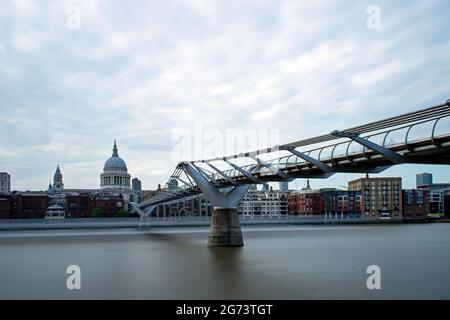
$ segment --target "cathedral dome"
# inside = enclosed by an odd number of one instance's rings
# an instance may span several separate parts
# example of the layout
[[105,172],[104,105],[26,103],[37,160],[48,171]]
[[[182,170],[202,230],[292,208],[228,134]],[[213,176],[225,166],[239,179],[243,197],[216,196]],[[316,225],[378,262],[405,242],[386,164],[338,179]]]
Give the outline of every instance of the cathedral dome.
[[116,141],[114,141],[113,153],[111,157],[106,161],[104,167],[103,172],[100,176],[100,183],[101,189],[113,189],[130,190],[130,185],[131,177],[128,171],[125,161],[119,157]]
[[104,171],[113,170],[123,171],[127,171],[127,167],[125,161],[119,157],[111,157],[105,162]]
[[119,157],[118,152],[116,141],[115,140],[113,150],[113,154],[105,163],[104,167],[104,171],[123,171],[128,172],[127,167],[125,161],[121,158]]

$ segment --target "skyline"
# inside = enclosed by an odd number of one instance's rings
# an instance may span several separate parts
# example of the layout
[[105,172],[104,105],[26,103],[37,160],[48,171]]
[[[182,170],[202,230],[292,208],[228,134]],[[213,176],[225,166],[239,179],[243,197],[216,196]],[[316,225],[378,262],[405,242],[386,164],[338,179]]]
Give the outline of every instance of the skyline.
[[[285,143],[318,135],[437,104],[449,99],[450,57],[449,3],[444,1],[414,3],[378,1],[382,19],[381,30],[369,30],[366,25],[368,1],[350,5],[334,1],[300,4],[294,2],[254,1],[243,7],[236,2],[173,1],[165,4],[143,1],[125,5],[115,1],[77,1],[81,11],[81,29],[73,30],[66,28],[68,3],[40,3],[36,1],[6,1],[0,17],[0,170],[10,173],[13,190],[44,190],[57,165],[61,167],[68,188],[97,188],[104,161],[109,157],[113,139],[116,138],[131,175],[140,179],[145,189],[155,189],[158,183],[164,185],[174,167],[171,152],[176,144],[173,140],[174,131],[192,128],[200,121],[205,129],[231,129],[278,130],[280,142]],[[445,166],[403,165],[392,168],[376,176],[402,176],[406,188],[415,187],[415,173],[431,172],[437,182],[449,182],[450,169]],[[310,181],[317,187],[336,187],[363,175],[338,174],[328,179]]]
[[[442,177],[436,176],[436,170],[425,171],[414,174],[413,181],[414,185],[410,186],[412,182],[409,176],[406,180],[409,185],[405,185],[403,177],[393,174],[387,174],[385,173],[393,168],[379,174],[370,174],[369,177],[398,177],[402,178],[402,189],[416,189],[416,174],[429,173],[433,175],[433,183],[450,183],[450,180],[442,180]],[[335,176],[325,179],[319,179],[309,178],[313,190],[317,190],[321,188],[326,188],[333,187],[337,189],[345,189],[348,182],[356,179],[363,178],[366,174],[348,174],[336,173],[337,176],[346,176],[352,178],[345,181],[340,184],[331,186],[331,184],[315,188],[314,185],[316,181],[328,181],[334,178],[337,178],[336,184],[340,182],[340,178]],[[307,185],[307,179],[299,179],[289,182],[289,191],[299,191]],[[27,188],[23,189],[17,189],[13,188],[13,178],[11,175],[11,191],[45,191],[45,188],[39,189],[31,189]],[[75,187],[68,185],[65,189],[99,189],[99,185],[86,187]],[[279,190],[279,182],[268,182],[268,186],[275,186],[274,190]],[[61,169],[61,165],[57,164],[56,168],[61,170],[63,177],[63,181],[66,181],[64,173],[64,168]],[[430,167],[429,165],[418,165],[404,164],[401,166],[426,167]],[[49,176],[49,184],[53,185],[53,176],[55,171],[54,169],[50,178]],[[141,190],[154,190],[157,188],[144,188]],[[136,178],[142,182],[140,178],[132,175],[132,179]],[[263,186],[262,184],[258,188],[259,191]],[[442,166],[430,166],[432,167],[441,167]],[[165,184],[161,184],[162,188]]]

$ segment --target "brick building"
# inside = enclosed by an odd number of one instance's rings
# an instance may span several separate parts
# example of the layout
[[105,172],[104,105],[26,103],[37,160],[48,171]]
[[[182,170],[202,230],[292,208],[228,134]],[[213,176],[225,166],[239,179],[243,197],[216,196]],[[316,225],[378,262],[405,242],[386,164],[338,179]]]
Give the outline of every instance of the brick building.
[[72,218],[88,218],[92,217],[92,211],[96,208],[101,209],[103,217],[114,217],[121,210],[125,209],[125,202],[122,194],[84,193],[78,194],[74,193],[62,194],[56,199],[54,194],[49,194],[46,192],[15,192],[10,196],[4,195],[0,196],[0,219],[44,219],[48,210],[56,205],[64,212],[63,217]]
[[46,211],[49,205],[49,197],[46,192],[23,192],[13,194],[12,200],[13,206],[13,210],[12,217],[20,219],[44,219]]
[[114,217],[119,210],[125,210],[125,205],[124,200],[122,195],[98,194],[91,196],[90,202],[90,206],[89,217],[91,217],[92,211],[96,208],[101,209],[102,213],[104,217]]
[[91,211],[92,213],[90,195],[86,193],[82,194],[76,195],[66,195],[66,216],[70,218],[82,218],[91,217]]
[[402,198],[403,203],[402,208],[403,206],[403,220],[423,220],[428,218],[429,210],[429,191],[423,190],[412,189],[410,190],[403,190],[402,193],[403,193]]
[[10,219],[12,216],[12,197],[8,195],[0,195],[0,219]]
[[321,215],[323,212],[323,204],[322,195],[320,191],[307,190],[300,192],[294,192],[290,193],[288,197],[289,209],[289,214],[296,215],[304,215],[308,216],[315,215]]
[[328,191],[322,191],[323,207],[324,213],[326,217],[331,218],[361,218],[361,191],[334,190]]
[[402,183],[401,178],[388,178],[383,177],[379,178],[363,178],[348,182],[348,191],[361,191],[361,216],[362,220],[402,220]]

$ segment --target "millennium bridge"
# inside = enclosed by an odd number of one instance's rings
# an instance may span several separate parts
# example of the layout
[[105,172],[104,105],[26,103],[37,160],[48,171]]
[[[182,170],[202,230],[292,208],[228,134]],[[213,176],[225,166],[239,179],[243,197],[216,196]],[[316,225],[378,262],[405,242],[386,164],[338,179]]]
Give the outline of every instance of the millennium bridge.
[[137,212],[143,217],[149,216],[158,205],[168,204],[204,194],[214,207],[208,243],[209,246],[243,246],[243,241],[238,214],[236,209],[251,185],[272,182],[291,181],[297,178],[314,178],[325,179],[337,173],[356,173],[377,174],[397,164],[450,164],[450,99],[443,104],[369,123],[348,129],[331,131],[331,133],[269,148],[227,156],[208,159],[179,162],[165,186],[152,198],[140,204],[133,204]]

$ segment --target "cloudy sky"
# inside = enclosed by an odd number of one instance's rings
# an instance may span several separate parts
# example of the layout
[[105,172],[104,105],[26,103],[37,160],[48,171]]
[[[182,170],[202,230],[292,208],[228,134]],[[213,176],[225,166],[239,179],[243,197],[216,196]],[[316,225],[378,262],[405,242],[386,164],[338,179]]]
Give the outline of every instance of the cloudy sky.
[[[118,139],[120,155],[126,160],[130,173],[143,181],[143,188],[150,189],[166,181],[174,166],[174,161],[191,159],[174,159],[173,150],[178,138],[199,126],[204,130],[233,130],[244,129],[277,132],[280,142],[290,142],[440,103],[450,98],[450,4],[448,0],[406,1],[216,1],[210,0],[150,1],[78,0],[74,1],[0,0],[0,170],[11,173],[13,189],[44,190],[58,163],[63,171],[65,185],[69,188],[96,188],[105,159],[110,156],[114,137]],[[414,187],[416,172],[433,172],[437,181],[450,181],[450,169],[443,166],[405,166],[390,168],[385,175],[402,176],[406,187]],[[381,29],[368,29],[366,8],[376,4],[381,10]],[[348,180],[359,175],[336,175],[332,179],[312,182],[313,187],[346,185]],[[291,185],[301,187],[306,183],[301,180]]]

